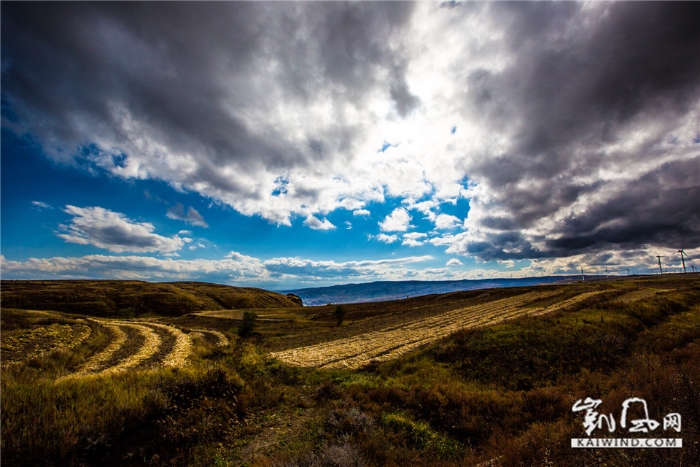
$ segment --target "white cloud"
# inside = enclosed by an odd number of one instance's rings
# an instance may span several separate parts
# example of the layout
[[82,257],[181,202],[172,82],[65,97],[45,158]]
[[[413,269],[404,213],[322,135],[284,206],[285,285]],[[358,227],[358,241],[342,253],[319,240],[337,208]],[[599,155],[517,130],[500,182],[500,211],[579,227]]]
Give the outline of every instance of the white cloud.
[[220,260],[203,260],[163,259],[140,256],[119,256],[91,255],[80,257],[31,258],[25,261],[11,261],[0,255],[0,266],[4,277],[21,278],[102,278],[156,280],[201,280],[224,283],[268,284],[270,288],[285,284],[296,286],[308,282],[319,284],[344,282],[349,278],[359,281],[415,279],[420,278],[434,278],[432,272],[424,274],[421,270],[411,269],[412,265],[432,260],[432,256],[415,256],[391,259],[338,262],[331,260],[322,261],[287,257],[269,259],[265,261],[233,251]]
[[48,209],[54,209],[50,205],[44,202],[38,201],[32,201],[31,204],[39,208]]
[[369,211],[365,209],[360,209],[353,211],[353,215],[356,216],[370,216],[370,211]]
[[123,214],[115,212],[99,207],[88,207],[82,208],[68,205],[64,211],[73,216],[69,225],[63,227],[58,236],[68,242],[99,247],[115,253],[132,252],[138,253],[155,252],[163,254],[173,254],[184,246],[185,240],[177,236],[165,237],[154,233],[155,227],[149,223],[140,223],[130,220]]
[[221,260],[206,260],[202,259],[186,260],[169,258],[165,259],[143,256],[123,256],[91,255],[80,257],[31,258],[26,261],[10,261],[2,257],[2,272],[21,277],[26,275],[30,277],[63,278],[99,278],[161,280],[184,280],[201,279],[219,282],[264,282],[272,278],[259,259],[243,255],[237,254]]
[[427,237],[427,234],[419,232],[408,233],[403,235],[403,239],[402,245],[406,245],[410,247],[414,247],[419,246],[424,244],[425,242],[419,239]]
[[[447,10],[432,2],[297,4],[225,3],[183,14],[181,4],[153,6],[149,11],[169,20],[151,22],[153,35],[137,33],[146,16],[124,15],[101,5],[87,11],[50,4],[59,14],[53,31],[67,40],[46,41],[41,21],[23,26],[22,34],[7,32],[7,96],[21,123],[6,122],[11,130],[36,137],[50,157],[63,162],[75,156],[83,166],[96,166],[124,179],[155,179],[230,206],[246,216],[259,215],[273,223],[288,225],[298,215],[312,228],[329,229],[332,223],[317,218],[339,209],[352,210],[354,215],[370,215],[362,206],[394,197],[407,200],[407,209],[420,211],[440,229],[457,228],[455,219],[436,214],[439,203],[469,197],[465,235],[430,239],[431,243],[451,246],[450,252],[489,260],[578,255],[581,238],[594,242],[587,248],[603,251],[619,243],[677,242],[683,234],[692,245],[698,245],[697,207],[677,200],[692,199],[698,184],[697,122],[700,115],[698,67],[690,66],[698,48],[695,37],[669,38],[659,17],[689,24],[682,2],[652,8],[631,2],[586,5],[523,3],[519,9],[484,2]],[[394,213],[379,224],[382,232],[406,232],[411,218],[406,211]],[[617,60],[600,60],[599,49],[604,42],[617,51]],[[216,36],[217,48],[207,47],[214,33],[225,30],[245,32]],[[16,84],[37,79],[34,93]],[[171,106],[146,106],[143,102],[178,102]],[[90,37],[90,53],[73,45],[83,43]],[[631,31],[642,31],[641,41],[630,41]],[[87,154],[79,148],[87,142],[97,148]],[[669,49],[681,59],[667,63]],[[183,211],[178,218],[200,222]],[[14,9],[35,8],[18,2]],[[93,76],[112,76],[111,80],[95,80]],[[183,50],[169,44],[192,44]],[[348,61],[337,59],[351,50]]]
[[406,245],[410,247],[414,247],[419,246],[424,244],[424,242],[408,238],[410,239],[404,239],[402,243],[402,245]]
[[435,228],[442,230],[449,229],[453,229],[460,226],[461,222],[458,217],[452,216],[448,214],[439,214],[435,219]]
[[345,221],[346,229],[348,230],[352,229],[352,223],[348,221]]
[[314,216],[310,215],[304,220],[304,225],[305,225],[314,230],[331,230],[337,227],[325,218],[322,221]]
[[[389,235],[381,233],[377,235],[376,236],[377,240],[389,244],[399,240],[397,235]],[[369,237],[372,238],[371,234]]]
[[395,231],[405,231],[409,228],[411,217],[405,208],[396,208],[391,214],[387,216],[383,222],[377,222],[381,230],[390,232]]
[[455,258],[451,258],[451,259],[447,261],[446,266],[460,266],[464,264],[459,260],[460,259]]
[[166,216],[171,219],[184,221],[189,224],[205,228],[209,227],[200,214],[194,207],[190,206],[185,214],[185,208],[180,202],[176,205],[168,210]]

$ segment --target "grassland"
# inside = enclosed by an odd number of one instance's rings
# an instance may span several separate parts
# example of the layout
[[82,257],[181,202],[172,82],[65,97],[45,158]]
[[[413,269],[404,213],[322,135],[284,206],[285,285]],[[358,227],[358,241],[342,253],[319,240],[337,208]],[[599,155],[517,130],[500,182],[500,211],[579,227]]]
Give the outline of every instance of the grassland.
[[[243,311],[223,305],[179,314],[105,318],[101,313],[87,314],[10,309],[2,299],[2,463],[9,465],[135,465],[362,466],[435,465],[700,466],[700,277],[690,274],[585,283],[455,293],[388,302],[347,305],[343,325],[338,327],[333,306],[252,308],[259,315],[256,331],[248,338],[237,337]],[[588,396],[604,400],[599,411],[619,414],[622,401],[633,396],[644,398],[657,419],[670,412],[681,413],[683,449],[605,450],[571,450],[570,438],[585,437],[581,416],[570,411],[574,401]]]
[[85,281],[2,281],[1,286],[2,307],[9,308],[61,311],[69,313],[80,313],[93,316],[130,318],[143,315],[178,316],[195,311],[204,310],[294,307],[301,307],[301,299],[259,289],[234,287],[215,284],[193,282],[151,283],[140,281]]

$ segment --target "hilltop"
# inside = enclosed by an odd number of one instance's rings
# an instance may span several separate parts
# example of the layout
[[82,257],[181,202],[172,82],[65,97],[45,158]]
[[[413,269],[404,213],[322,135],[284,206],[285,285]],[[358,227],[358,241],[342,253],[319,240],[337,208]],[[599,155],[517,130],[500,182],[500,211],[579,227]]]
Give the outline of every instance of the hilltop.
[[96,280],[60,280],[52,281],[3,281],[0,296],[2,308],[10,308],[59,311],[97,316],[108,316],[131,317],[149,313],[164,316],[180,316],[196,311],[206,310],[302,307],[301,300],[296,297],[254,288],[243,288],[216,284],[195,282],[152,283],[140,281]]

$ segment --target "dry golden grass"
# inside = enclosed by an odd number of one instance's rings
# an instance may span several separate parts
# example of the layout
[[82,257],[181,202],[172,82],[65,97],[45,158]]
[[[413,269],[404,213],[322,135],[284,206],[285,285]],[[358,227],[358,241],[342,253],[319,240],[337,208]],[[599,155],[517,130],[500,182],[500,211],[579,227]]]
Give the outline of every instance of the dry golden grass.
[[100,324],[102,324],[109,329],[113,337],[109,345],[103,351],[96,354],[91,358],[75,373],[67,376],[80,376],[94,373],[106,364],[113,356],[125,343],[127,339],[126,333],[122,329],[120,325],[105,321]]
[[41,357],[54,351],[74,348],[90,336],[91,328],[84,324],[76,324],[72,325],[55,323],[47,326],[4,332],[2,338],[2,366],[16,364],[29,359]]
[[[75,372],[65,376],[59,379],[80,377],[90,375],[103,375],[117,373],[136,368],[159,352],[163,343],[161,338],[154,332],[153,327],[164,329],[175,337],[175,344],[170,352],[162,358],[155,367],[180,367],[185,366],[192,350],[190,337],[174,327],[156,323],[148,323],[148,326],[133,321],[100,319],[95,321],[109,329],[112,333],[112,339],[109,345],[101,352],[94,355],[81,367]],[[125,329],[133,329],[142,337],[143,343],[139,346],[130,341]],[[124,353],[125,348],[129,353],[121,358],[117,357],[119,352]],[[133,345],[133,349],[128,348]]]
[[548,307],[528,307],[527,304],[554,296],[559,292],[536,291],[487,303],[461,308],[434,316],[413,321],[384,329],[330,342],[279,352],[274,352],[269,355],[293,366],[316,367],[327,369],[340,368],[357,369],[373,361],[390,360],[462,329],[480,327],[523,316],[541,315],[566,308],[601,292],[588,292]]
[[615,300],[618,303],[627,304],[642,300],[652,299],[657,294],[671,291],[672,289],[642,289],[640,290],[636,290],[625,294]]
[[222,332],[214,330],[202,329],[196,328],[198,329],[192,329],[191,335],[196,336],[200,336],[203,338],[207,334],[215,337],[216,341],[215,346],[219,346],[223,347],[229,345],[229,340]]
[[[144,344],[134,353],[130,355],[119,363],[104,370],[100,373],[114,373],[127,370],[135,367],[155,354],[161,346],[161,338],[150,328],[142,325],[125,322],[119,322],[118,325],[135,329],[144,337]],[[99,323],[105,324],[104,320]]]
[[192,350],[192,345],[190,337],[178,329],[173,327],[157,323],[149,323],[149,325],[165,329],[176,337],[176,341],[175,345],[169,354],[161,361],[161,365],[165,367],[180,367],[185,366]]

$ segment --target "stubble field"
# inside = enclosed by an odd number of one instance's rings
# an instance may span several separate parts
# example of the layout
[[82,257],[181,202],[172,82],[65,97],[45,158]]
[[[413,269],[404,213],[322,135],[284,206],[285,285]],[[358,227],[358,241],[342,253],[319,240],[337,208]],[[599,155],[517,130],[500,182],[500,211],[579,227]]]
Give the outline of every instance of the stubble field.
[[[2,462],[7,465],[218,465],[340,467],[418,464],[429,465],[622,465],[691,465],[700,461],[698,392],[700,376],[700,278],[691,274],[520,288],[470,291],[378,303],[344,305],[344,321],[338,326],[335,306],[250,309],[257,314],[254,331],[244,337],[238,335],[245,309],[221,309],[150,314],[129,319],[87,315],[56,311],[2,308]],[[605,411],[613,412],[627,396],[644,397],[656,411],[682,413],[685,449],[626,452],[570,450],[568,440],[581,434],[581,421],[570,412],[575,399],[590,396],[602,398]]]

